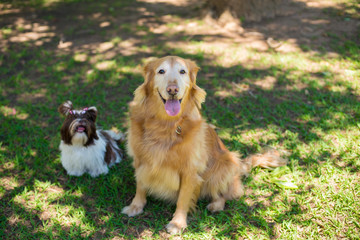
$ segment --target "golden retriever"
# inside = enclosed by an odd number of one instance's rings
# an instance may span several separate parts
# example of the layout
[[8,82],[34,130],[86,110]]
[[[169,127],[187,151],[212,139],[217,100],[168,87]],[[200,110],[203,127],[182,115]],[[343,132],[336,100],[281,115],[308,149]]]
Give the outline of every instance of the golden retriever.
[[225,200],[237,199],[244,194],[241,178],[250,172],[251,168],[255,166],[268,167],[275,167],[287,164],[286,160],[282,159],[276,152],[268,152],[264,154],[251,156],[241,161],[237,153],[228,151],[212,127],[204,121],[200,113],[200,108],[205,99],[206,92],[196,85],[196,78],[199,68],[193,61],[174,56],[169,56],[147,62],[144,68],[144,83],[135,90],[134,99],[130,106],[130,124],[127,147],[129,155],[133,158],[136,180],[136,194],[130,205],[124,208],[121,212],[131,217],[141,213],[146,203],[146,195],[150,194],[162,199],[169,200],[177,205],[173,218],[166,227],[168,232],[172,234],[178,233],[187,226],[187,215],[189,210],[194,209],[199,197],[206,197],[211,199],[211,203],[206,207],[212,212],[224,210]]

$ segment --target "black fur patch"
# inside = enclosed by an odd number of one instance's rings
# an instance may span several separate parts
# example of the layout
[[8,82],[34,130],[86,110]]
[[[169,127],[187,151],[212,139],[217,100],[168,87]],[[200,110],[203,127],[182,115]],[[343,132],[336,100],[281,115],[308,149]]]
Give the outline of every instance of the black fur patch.
[[123,158],[123,152],[119,149],[114,146],[111,140],[112,139],[110,135],[106,132],[104,131],[100,131],[100,133],[104,136],[106,143],[106,148],[105,159],[104,159],[107,164],[109,164],[115,161],[116,159],[116,155],[115,151],[118,153],[121,158]]

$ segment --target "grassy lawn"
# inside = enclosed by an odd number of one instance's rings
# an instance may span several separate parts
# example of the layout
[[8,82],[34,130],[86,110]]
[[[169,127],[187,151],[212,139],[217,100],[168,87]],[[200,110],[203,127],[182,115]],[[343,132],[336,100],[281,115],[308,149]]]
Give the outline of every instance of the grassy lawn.
[[[360,231],[360,2],[355,0],[322,1],[318,4],[300,0],[302,9],[297,12],[260,23],[244,23],[243,28],[227,29],[214,25],[198,17],[199,3],[186,1],[108,0],[18,0],[14,1],[0,1],[0,239],[161,239],[165,238],[184,239],[360,239]],[[116,128],[125,132],[127,128],[128,104],[136,87],[142,83],[141,67],[148,58],[176,54],[196,61],[201,68],[198,77],[198,84],[207,91],[207,99],[203,107],[203,116],[218,128],[218,133],[230,150],[237,151],[243,156],[259,152],[264,146],[272,146],[283,152],[289,159],[289,165],[276,171],[254,169],[246,181],[246,194],[240,200],[228,202],[224,212],[213,214],[206,210],[207,200],[199,200],[197,211],[189,216],[188,228],[179,236],[169,236],[164,227],[172,217],[175,207],[150,197],[142,215],[132,218],[121,214],[121,209],[129,204],[135,193],[134,171],[129,157],[111,169],[108,175],[93,179],[88,175],[73,177],[67,175],[59,160],[60,127],[63,121],[56,109],[64,100],[71,100],[77,107],[96,106],[99,111],[98,126],[104,129]],[[282,44],[274,50],[265,43],[270,36]],[[285,188],[282,182],[291,183],[292,187]]]

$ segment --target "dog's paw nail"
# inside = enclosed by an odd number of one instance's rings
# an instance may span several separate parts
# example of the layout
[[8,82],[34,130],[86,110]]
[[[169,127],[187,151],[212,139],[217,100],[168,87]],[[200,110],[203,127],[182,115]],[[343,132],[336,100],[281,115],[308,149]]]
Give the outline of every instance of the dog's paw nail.
[[131,217],[141,214],[143,212],[143,208],[136,206],[129,205],[131,206],[127,206],[122,209],[122,213],[125,214],[126,214],[130,217]]
[[173,223],[169,223],[166,227],[168,233],[174,235],[174,234],[178,234],[181,233],[184,228],[186,228],[186,224],[185,226],[178,226],[178,225]]

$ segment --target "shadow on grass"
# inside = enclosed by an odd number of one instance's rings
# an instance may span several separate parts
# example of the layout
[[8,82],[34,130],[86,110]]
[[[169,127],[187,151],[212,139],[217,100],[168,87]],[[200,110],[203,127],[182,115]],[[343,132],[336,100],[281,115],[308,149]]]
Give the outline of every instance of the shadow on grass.
[[[279,15],[285,15],[272,19],[265,19],[260,23],[244,23],[245,32],[235,33],[230,37],[222,32],[211,32],[207,34],[189,33],[187,28],[191,29],[193,25],[185,25],[185,29],[172,31],[181,24],[190,20],[202,25],[207,24],[199,18],[199,9],[203,7],[203,3],[195,1],[181,2],[174,4],[164,2],[131,0],[121,1],[106,0],[102,1],[82,0],[69,0],[50,3],[45,0],[35,1],[3,1],[5,10],[0,16],[0,27],[4,28],[4,47],[15,46],[20,43],[54,49],[59,48],[69,52],[83,51],[91,55],[95,55],[97,49],[92,45],[116,39],[116,45],[120,42],[127,42],[128,44],[107,48],[102,48],[100,52],[108,57],[116,54],[129,55],[136,61],[144,57],[153,56],[154,52],[146,50],[170,42],[202,41],[213,42],[230,39],[236,42],[243,43],[255,40],[248,37],[252,33],[259,33],[262,39],[273,38],[282,41],[295,39],[297,44],[305,51],[310,50],[325,54],[329,52],[336,52],[343,57],[349,57],[349,49],[355,49],[350,45],[358,43],[358,29],[356,29],[356,21],[359,16],[356,12],[358,5],[349,3],[341,6],[327,7],[318,4],[313,5],[291,0],[287,1],[289,10]],[[135,52],[130,48],[138,47]],[[26,24],[32,24],[31,28]]]
[[[202,69],[199,74],[198,83],[208,94],[203,113],[210,122],[222,129],[230,129],[230,135],[239,137],[224,140],[230,148],[246,155],[256,152],[261,145],[280,145],[291,152],[290,160],[308,168],[316,168],[319,162],[333,159],[331,151],[325,149],[321,152],[304,155],[296,146],[302,143],[309,144],[323,140],[323,134],[336,130],[345,131],[349,128],[356,128],[360,115],[358,97],[353,94],[354,89],[345,82],[337,82],[334,88],[326,84],[327,73],[321,72],[304,72],[296,76],[304,81],[300,85],[293,76],[297,70],[284,70],[277,65],[256,69],[243,66],[224,67],[214,66],[213,61],[217,56],[200,52],[190,53],[166,44],[193,41],[201,42],[210,37],[215,42],[228,38],[220,34],[190,34],[181,31],[175,33],[160,31],[170,14],[177,20],[186,21],[186,18],[201,22],[192,11],[188,11],[188,5],[176,6],[169,4],[132,1],[67,1],[46,7],[46,1],[26,1],[24,6],[21,1],[2,1],[9,4],[19,4],[20,10],[0,14],[0,26],[4,34],[0,59],[0,105],[0,159],[3,166],[0,173],[2,182],[1,203],[4,214],[1,220],[2,236],[13,238],[28,238],[30,232],[35,238],[48,237],[104,238],[113,236],[130,237],[144,237],[156,234],[167,237],[163,232],[164,226],[171,218],[174,208],[166,203],[150,198],[143,214],[137,218],[128,218],[121,214],[121,209],[131,201],[135,191],[133,172],[129,159],[112,168],[108,175],[93,179],[88,176],[74,178],[67,176],[58,159],[59,130],[62,120],[56,110],[59,104],[70,98],[77,107],[95,105],[99,110],[98,124],[106,129],[114,126],[126,131],[127,104],[132,98],[132,93],[143,80],[138,66],[143,58],[151,56],[176,55],[196,60]],[[270,221],[263,216],[272,204],[276,204],[276,190],[266,198],[268,204],[261,203],[261,195],[254,195],[252,204],[243,199],[231,202],[225,212],[211,216],[205,209],[207,201],[199,201],[199,211],[190,217],[189,233],[209,232],[213,223],[221,227],[215,235],[233,237],[239,232],[246,232],[245,228],[260,228],[270,239],[277,236],[275,225],[287,220],[297,221],[294,216],[304,214],[297,202],[290,202],[285,209]],[[47,209],[27,205],[26,200],[36,203],[39,199],[27,199],[26,192],[33,198],[37,191],[35,181],[49,182],[64,190],[64,195],[47,201],[53,214],[67,207],[77,209],[84,214],[72,221],[55,217],[47,219],[38,217]],[[268,21],[275,28],[284,28],[284,32],[272,35],[266,27],[248,23],[245,27],[279,39],[296,38],[300,44],[306,44],[307,32],[300,37],[276,19]],[[344,48],[325,49],[317,45],[311,46],[311,50],[323,52],[336,51],[340,56],[355,59],[358,53],[351,42],[344,42],[341,38],[331,37]],[[272,131],[276,136],[271,139],[258,138],[252,144],[243,140],[243,131]],[[340,20],[336,17],[321,25],[308,21],[303,27],[318,28]],[[356,172],[360,169],[350,158],[345,168]],[[307,8],[311,16],[320,15],[323,9]],[[293,18],[293,26],[304,20]],[[19,197],[26,202],[15,202],[15,197]],[[32,8],[27,8],[29,3],[36,3]],[[12,186],[9,182],[14,181],[16,186]],[[76,60],[78,53],[81,59]],[[341,154],[335,158],[343,158]],[[270,81],[263,82],[268,77]]]

